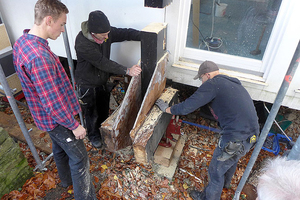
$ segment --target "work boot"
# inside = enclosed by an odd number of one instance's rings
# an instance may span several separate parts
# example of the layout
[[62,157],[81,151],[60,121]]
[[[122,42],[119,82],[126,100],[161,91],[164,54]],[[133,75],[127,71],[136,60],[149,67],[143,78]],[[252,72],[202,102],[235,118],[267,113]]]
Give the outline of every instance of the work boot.
[[196,190],[192,190],[189,194],[192,199],[195,200],[203,200],[202,195],[203,197],[202,192]]
[[100,149],[102,147],[102,143],[101,140],[94,140],[96,141],[91,141],[92,145],[96,148]]

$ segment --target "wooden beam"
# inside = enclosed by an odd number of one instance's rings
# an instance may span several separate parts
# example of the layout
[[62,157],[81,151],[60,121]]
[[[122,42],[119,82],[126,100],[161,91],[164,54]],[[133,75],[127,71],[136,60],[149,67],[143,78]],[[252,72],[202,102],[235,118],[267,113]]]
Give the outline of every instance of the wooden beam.
[[[158,144],[166,130],[167,127],[173,115],[166,113],[162,112],[157,106],[153,106],[143,122],[136,132],[135,134],[135,138],[133,142],[133,148],[136,161],[142,163],[149,163],[150,160],[153,160],[154,153],[158,145]],[[177,90],[169,87],[170,88],[165,89],[159,98],[171,105],[178,102]]]
[[133,126],[142,101],[141,92],[141,75],[132,78],[129,85],[121,105],[120,105],[118,109],[114,111],[114,113],[105,120],[101,125],[100,131],[108,150],[113,152],[131,145],[132,141],[129,134]]
[[[142,30],[141,43],[142,49],[141,61],[142,73],[140,76],[132,78],[121,105],[109,118],[102,123],[100,131],[108,150],[111,151],[116,151],[132,144],[134,137],[131,137],[130,131],[144,120],[146,115],[165,87],[166,80],[165,71],[167,60],[166,45],[166,24],[158,23],[152,23]],[[147,90],[147,94],[143,101],[143,99],[143,98]],[[154,72],[157,68],[157,73],[154,76]],[[157,67],[157,63],[161,63]]]
[[143,29],[142,28],[141,37],[141,57],[142,79],[142,96],[143,98],[145,94],[152,77],[153,73],[155,70],[157,63],[164,55],[166,51],[166,31],[167,25],[162,23],[152,23]]
[[130,136],[133,141],[135,140],[137,130],[139,129],[141,125],[144,121],[149,111],[150,110],[165,88],[166,83],[166,79],[165,70],[167,66],[168,54],[169,53],[165,53],[165,55],[158,62],[155,71],[149,84],[148,87],[146,94],[144,98],[140,109],[137,116],[133,127],[130,133]]

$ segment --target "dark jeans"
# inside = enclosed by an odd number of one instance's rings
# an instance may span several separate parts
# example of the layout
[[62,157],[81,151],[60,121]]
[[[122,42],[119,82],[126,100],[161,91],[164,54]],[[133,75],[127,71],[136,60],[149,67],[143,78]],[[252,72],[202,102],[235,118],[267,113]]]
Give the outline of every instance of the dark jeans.
[[[201,199],[210,200],[219,200],[224,186],[230,184],[233,175],[234,175],[239,159],[243,156],[249,151],[252,146],[253,145],[245,141],[243,141],[244,148],[244,152],[240,154],[236,155],[229,159],[224,161],[220,161],[216,159],[221,155],[222,155],[223,149],[218,146],[214,151],[213,157],[210,163],[208,171],[210,180],[208,184],[204,190],[203,195]],[[221,146],[226,146],[223,144],[221,144]]]
[[90,141],[94,141],[101,140],[100,130],[99,129],[101,125],[102,122],[106,120],[109,115],[109,103],[110,93],[106,91],[104,87],[99,87],[95,88],[85,87],[81,85],[80,87],[79,85],[79,102],[80,102],[83,113],[84,118],[85,126],[87,130],[87,135]]
[[48,132],[52,141],[52,148],[53,154],[61,181],[62,185],[67,186],[73,184],[74,194],[75,199],[82,200],[96,200],[96,196],[94,187],[92,183],[91,178],[89,171],[89,159],[83,140],[76,140],[74,135],[72,131],[60,125],[59,124],[56,128]]

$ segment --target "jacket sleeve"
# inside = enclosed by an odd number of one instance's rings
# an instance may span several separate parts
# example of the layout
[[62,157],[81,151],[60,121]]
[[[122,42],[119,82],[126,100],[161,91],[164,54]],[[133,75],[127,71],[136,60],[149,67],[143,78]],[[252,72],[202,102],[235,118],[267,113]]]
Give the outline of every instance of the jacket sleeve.
[[212,85],[211,83],[207,82],[199,87],[193,95],[188,98],[184,101],[171,107],[171,113],[175,115],[186,115],[205,105],[210,102],[215,98],[216,94],[215,90]]
[[131,41],[141,41],[141,31],[135,30],[137,29],[127,28],[121,28],[111,27],[110,38],[111,36],[112,43],[114,42]]

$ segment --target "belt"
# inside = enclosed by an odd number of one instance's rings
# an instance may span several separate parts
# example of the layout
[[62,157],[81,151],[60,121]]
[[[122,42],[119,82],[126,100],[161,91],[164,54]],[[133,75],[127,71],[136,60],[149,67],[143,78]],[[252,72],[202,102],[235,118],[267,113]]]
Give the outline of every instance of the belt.
[[254,133],[254,135],[250,136],[246,139],[247,142],[251,144],[251,143],[255,143],[257,141],[257,137]]

